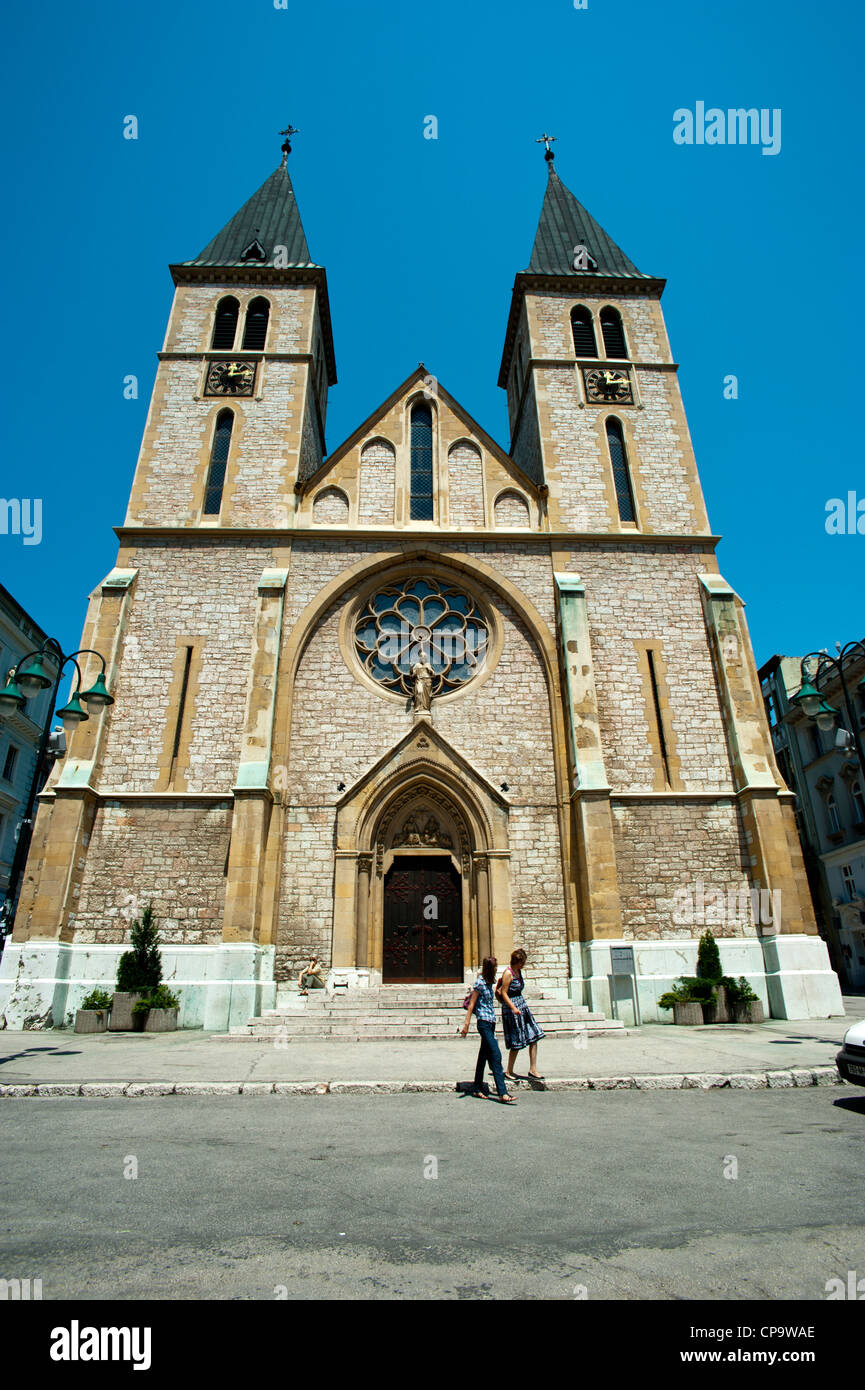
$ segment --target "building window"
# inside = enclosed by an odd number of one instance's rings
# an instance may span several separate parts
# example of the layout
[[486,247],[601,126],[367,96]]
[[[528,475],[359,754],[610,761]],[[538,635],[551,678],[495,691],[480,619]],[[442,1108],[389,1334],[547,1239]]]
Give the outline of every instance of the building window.
[[515,406],[518,406],[521,398],[524,379],[524,357],[522,344],[518,342],[516,351],[514,371],[515,397]]
[[571,322],[575,353],[578,358],[597,358],[597,350],[593,319],[590,310],[584,307],[575,307],[571,313]]
[[448,693],[466,684],[483,667],[488,643],[488,625],[475,601],[465,592],[434,580],[410,580],[377,592],[362,608],[355,627],[356,651],[366,673],[385,688],[409,697],[413,692],[412,668],[418,660],[425,660],[433,669],[432,692],[434,696]]
[[7,750],[2,775],[4,780],[11,781],[14,773],[18,755],[18,749],[10,744]]
[[812,751],[812,755],[814,759],[821,757],[823,752],[821,735],[819,729],[813,724],[809,726],[809,733],[811,741]]
[[842,877],[848,901],[852,901],[857,897],[856,886],[851,865],[842,865]]
[[218,414],[214,436],[203,511],[205,515],[218,515],[220,511],[233,425],[233,411],[225,410]]
[[606,356],[609,359],[623,359],[628,357],[627,349],[621,316],[617,310],[611,307],[601,310],[600,321]]
[[851,793],[854,809],[854,813],[856,821],[861,823],[865,822],[865,798],[861,782],[858,780],[852,784]]
[[239,309],[239,302],[232,296],[227,296],[221,300],[217,306],[215,317],[211,348],[220,350],[233,349],[236,333]]
[[622,427],[618,420],[611,418],[606,421],[607,438],[613,474],[620,520],[624,522],[636,523],[636,514],[630,475]]
[[266,339],[269,319],[269,303],[265,298],[260,297],[251,301],[247,309],[242,346],[244,350],[263,351]]
[[432,410],[426,405],[416,405],[411,412],[411,445],[410,520],[433,520],[433,471]]
[[842,833],[842,827],[835,798],[830,792],[826,799],[827,814],[830,834],[838,834]]

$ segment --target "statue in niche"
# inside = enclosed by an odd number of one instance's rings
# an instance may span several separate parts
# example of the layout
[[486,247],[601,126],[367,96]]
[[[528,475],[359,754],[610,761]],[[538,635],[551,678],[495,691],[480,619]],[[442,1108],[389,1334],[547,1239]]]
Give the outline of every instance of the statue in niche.
[[451,840],[450,836],[443,832],[434,816],[430,816],[424,828],[423,835],[423,843],[427,846],[451,847]]
[[429,712],[431,709],[433,670],[425,659],[421,658],[411,667],[411,675],[413,683],[413,703],[415,712]]
[[413,814],[408,816],[400,833],[394,837],[393,846],[406,845],[415,845],[419,846],[423,843],[420,830],[415,815]]

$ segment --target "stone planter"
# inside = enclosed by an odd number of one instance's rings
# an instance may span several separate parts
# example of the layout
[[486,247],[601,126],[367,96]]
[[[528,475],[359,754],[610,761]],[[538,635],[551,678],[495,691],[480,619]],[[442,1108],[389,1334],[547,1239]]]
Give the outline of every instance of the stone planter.
[[700,1002],[676,1002],[673,1006],[674,1023],[678,1025],[703,1025],[703,1010]]
[[134,991],[130,992],[115,992],[113,999],[108,1027],[110,1031],[140,1031],[142,1025],[136,1021],[133,1012],[133,1006],[141,998],[144,991]]
[[765,1016],[762,1001],[755,1000],[732,1003],[732,1021],[736,1023],[761,1023],[765,1021]]
[[76,1011],[74,1029],[75,1033],[97,1033],[107,1031],[109,1026],[109,1009],[91,1010],[80,1009]]
[[179,1007],[170,1008],[153,1008],[145,1015],[138,1014],[138,1018],[144,1018],[143,1031],[151,1033],[173,1031],[177,1030]]
[[703,1021],[707,1024],[715,1024],[726,1023],[730,1021],[730,1007],[727,1000],[726,986],[718,986],[716,1000],[712,1003],[706,1003],[702,1005],[703,1015]]

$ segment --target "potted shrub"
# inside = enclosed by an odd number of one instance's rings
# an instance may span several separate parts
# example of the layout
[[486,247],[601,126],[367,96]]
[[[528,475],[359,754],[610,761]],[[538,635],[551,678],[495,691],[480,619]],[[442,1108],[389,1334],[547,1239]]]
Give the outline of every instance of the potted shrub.
[[104,990],[97,988],[89,993],[82,1001],[81,1005],[76,1012],[74,1028],[75,1033],[91,1033],[107,1031],[112,1000],[111,994]]
[[701,1025],[703,1021],[703,1014],[701,1002],[693,997],[689,986],[680,979],[671,990],[661,995],[658,1000],[659,1007],[666,1010],[672,1009],[674,1017],[674,1023],[678,1025]]
[[728,978],[723,975],[718,945],[712,931],[707,929],[700,938],[697,961],[697,978],[702,981],[710,982],[712,986],[712,995],[703,999],[704,1022],[709,1023],[724,1023],[729,1021],[728,998],[727,988]]
[[180,1000],[178,996],[168,989],[165,984],[161,983],[145,994],[134,1003],[132,1011],[135,1028],[150,1032],[173,1031],[177,1029],[178,1012]]
[[730,980],[728,984],[728,995],[731,1007],[732,1021],[736,1023],[760,1023],[766,1020],[762,1002],[743,975],[736,981]]
[[158,931],[153,919],[152,903],[145,908],[141,920],[133,923],[131,934],[131,949],[123,953],[118,963],[117,980],[109,1027],[111,1031],[131,1031],[137,1026],[133,1014],[134,1005],[144,993],[158,987],[162,978],[161,957],[158,942]]

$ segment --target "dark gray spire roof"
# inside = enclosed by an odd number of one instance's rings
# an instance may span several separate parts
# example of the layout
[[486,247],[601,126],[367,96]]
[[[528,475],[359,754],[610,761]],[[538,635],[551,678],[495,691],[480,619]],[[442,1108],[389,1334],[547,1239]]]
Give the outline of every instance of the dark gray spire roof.
[[[274,266],[275,247],[287,248],[280,255],[279,265],[284,268],[313,266],[287,167],[283,164],[274,172],[193,261],[185,265],[208,266],[249,265]],[[255,254],[249,255],[250,247]]]
[[[548,182],[530,262],[526,273],[581,277],[596,275],[632,277],[648,279],[632,262],[559,179],[550,159]],[[574,248],[578,246],[584,246],[597,265],[581,269],[574,269]]]

